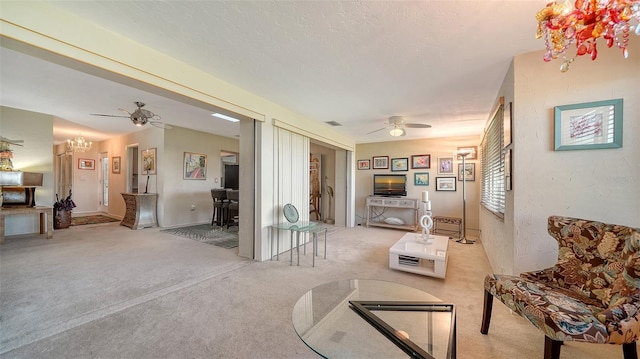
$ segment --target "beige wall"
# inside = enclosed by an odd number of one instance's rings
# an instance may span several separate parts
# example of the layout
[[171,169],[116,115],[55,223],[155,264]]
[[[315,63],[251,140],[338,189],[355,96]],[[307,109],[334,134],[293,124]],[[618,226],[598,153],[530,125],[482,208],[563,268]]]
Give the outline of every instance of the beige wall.
[[[162,191],[164,207],[162,227],[166,227],[195,223],[210,223],[213,210],[213,206],[210,189],[215,188],[221,188],[221,151],[239,152],[239,140],[178,127],[165,131],[165,145],[163,153],[164,159],[161,163],[164,168],[163,176],[164,182]],[[207,155],[207,168],[205,180],[188,180],[183,178],[183,158],[185,151]],[[195,211],[190,210],[192,205],[196,207]]]
[[[557,256],[557,243],[547,233],[547,218],[551,215],[563,215],[640,227],[640,141],[636,140],[640,132],[640,54],[636,52],[625,60],[618,49],[607,49],[603,45],[596,61],[580,57],[565,74],[558,71],[561,62],[544,63],[541,52],[516,56],[514,62],[513,193],[507,197],[507,219],[504,223],[483,215],[483,243],[495,272],[516,273],[542,268],[555,264]],[[584,103],[617,98],[624,99],[623,124],[623,147],[614,149],[554,151],[554,106]],[[514,236],[494,237],[484,235],[489,232],[503,232],[512,232]],[[631,36],[630,49],[640,49],[640,38]],[[512,253],[495,253],[494,248],[513,246]],[[504,82],[512,81],[508,76]],[[513,270],[508,269],[513,262]]]
[[[356,170],[355,177],[355,195],[356,223],[364,225],[366,197],[372,194],[373,188],[373,174],[379,174],[394,173],[407,175],[407,198],[414,198],[421,199],[421,191],[428,191],[432,207],[433,215],[440,216],[462,217],[462,181],[457,181],[457,190],[453,192],[435,190],[436,177],[449,177],[453,175],[438,175],[437,168],[437,158],[442,157],[453,157],[453,153],[458,147],[469,146],[479,146],[480,138],[476,136],[465,137],[395,141],[378,143],[360,144],[356,146],[356,160],[367,159],[371,160],[373,156],[389,156],[390,161],[393,158],[409,158],[409,172],[393,172],[389,169],[383,170]],[[480,180],[480,160],[470,160],[466,163],[476,163],[476,174],[475,181],[466,181],[466,188],[467,199],[466,204],[467,233],[469,237],[477,237],[477,231],[471,230],[479,228],[478,214],[479,210]],[[431,154],[431,169],[411,169],[411,155]],[[416,172],[428,172],[430,179],[428,186],[414,186],[414,176]],[[411,213],[405,210],[392,215],[406,221],[410,220]],[[460,161],[454,160],[454,167],[456,171]],[[386,213],[391,215],[390,211]]]
[[[36,188],[36,205],[52,206],[55,200],[53,169],[53,144],[52,140],[53,126],[53,116],[0,106],[0,136],[15,140],[24,140],[23,146],[12,146],[13,154],[12,162],[15,170],[30,172],[43,173],[43,186]],[[39,217],[35,215],[17,215],[6,217],[5,222],[5,235],[32,233],[39,231]]]

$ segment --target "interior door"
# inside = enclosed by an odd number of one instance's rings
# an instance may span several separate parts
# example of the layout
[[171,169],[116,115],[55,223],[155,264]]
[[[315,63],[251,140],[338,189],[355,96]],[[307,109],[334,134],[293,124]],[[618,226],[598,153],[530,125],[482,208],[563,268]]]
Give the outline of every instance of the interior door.
[[100,165],[99,180],[101,193],[100,194],[100,199],[98,207],[99,211],[103,212],[108,213],[109,197],[109,159],[107,153],[100,153]]
[[72,178],[73,170],[72,168],[73,158],[71,153],[66,152],[57,155],[57,159],[56,163],[57,167],[56,172],[56,194],[61,198],[66,198],[72,186]]

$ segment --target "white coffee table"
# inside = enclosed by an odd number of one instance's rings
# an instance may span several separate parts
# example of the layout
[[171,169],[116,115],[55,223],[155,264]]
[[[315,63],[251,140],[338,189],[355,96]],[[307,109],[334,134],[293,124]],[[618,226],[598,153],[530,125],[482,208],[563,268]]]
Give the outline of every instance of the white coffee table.
[[389,249],[389,268],[425,275],[440,278],[445,278],[448,256],[448,248],[449,240],[447,236],[430,235],[428,242],[423,241],[420,233],[407,233],[396,243]]

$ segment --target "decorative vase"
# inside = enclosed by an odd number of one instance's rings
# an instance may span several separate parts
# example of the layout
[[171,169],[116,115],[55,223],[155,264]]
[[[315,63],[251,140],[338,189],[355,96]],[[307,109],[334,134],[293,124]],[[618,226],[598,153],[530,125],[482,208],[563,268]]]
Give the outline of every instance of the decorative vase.
[[60,210],[54,209],[53,213],[54,221],[54,229],[63,229],[68,228],[71,224],[71,211],[69,210]]

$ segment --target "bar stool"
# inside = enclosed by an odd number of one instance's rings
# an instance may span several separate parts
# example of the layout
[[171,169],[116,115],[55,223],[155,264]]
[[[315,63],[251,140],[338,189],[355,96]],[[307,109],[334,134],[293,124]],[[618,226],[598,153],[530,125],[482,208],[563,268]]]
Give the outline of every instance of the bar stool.
[[222,226],[224,221],[225,214],[229,203],[227,199],[227,191],[224,189],[211,189],[211,195],[213,199],[213,209],[212,220],[211,225],[213,226],[215,222],[218,226]]
[[227,190],[226,194],[228,201],[229,199],[226,217],[226,221],[225,221],[228,229],[231,224],[233,224],[237,221],[235,221],[239,214],[239,190]]

